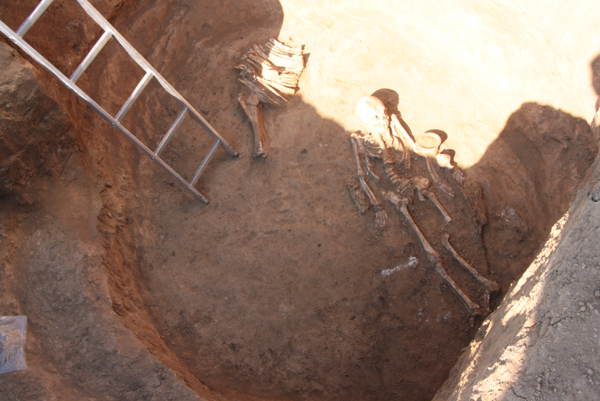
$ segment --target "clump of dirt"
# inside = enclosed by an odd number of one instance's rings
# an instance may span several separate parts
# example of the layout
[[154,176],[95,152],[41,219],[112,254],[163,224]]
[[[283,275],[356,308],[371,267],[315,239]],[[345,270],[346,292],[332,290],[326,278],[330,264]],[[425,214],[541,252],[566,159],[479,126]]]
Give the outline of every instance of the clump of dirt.
[[[138,3],[112,1],[102,10],[136,47],[173,83],[242,154],[238,161],[218,152],[198,185],[212,200],[209,207],[199,204],[45,73],[38,72],[47,94],[53,96],[70,119],[77,156],[51,163],[66,168],[55,188],[24,211],[6,199],[2,209],[11,216],[4,256],[13,266],[28,266],[41,292],[29,302],[27,274],[5,275],[3,282],[13,300],[7,311],[27,313],[35,342],[29,349],[32,371],[1,378],[9,395],[23,396],[26,382],[42,382],[35,396],[90,397],[103,393],[116,399],[195,399],[397,399],[430,400],[477,329],[459,299],[432,269],[424,250],[404,218],[386,203],[391,225],[384,231],[374,228],[372,214],[359,214],[345,187],[356,173],[346,124],[328,117],[307,100],[327,91],[318,72],[334,65],[310,56],[298,92],[287,109],[265,109],[271,152],[267,161],[253,159],[250,125],[236,100],[240,88],[233,68],[244,50],[280,33],[285,9],[276,1],[253,2],[157,1]],[[554,223],[564,211],[597,153],[596,139],[586,121],[550,106],[527,102],[508,119],[506,126],[478,163],[464,171],[472,189],[465,190],[450,172],[440,173],[457,194],[453,199],[434,186],[435,194],[456,222],[446,227],[438,211],[430,204],[413,201],[409,210],[433,246],[441,252],[448,272],[471,298],[481,303],[482,291],[439,244],[442,232],[449,231],[455,248],[483,275],[498,281],[504,292],[532,261]],[[100,33],[69,1],[52,6],[30,39],[66,72],[74,68]],[[78,83],[114,115],[144,73],[116,46],[106,48]],[[178,106],[151,85],[123,121],[152,149],[179,112]],[[196,127],[185,124],[165,152],[165,159],[189,178],[211,143]],[[336,80],[340,92],[370,94],[377,88],[357,83],[369,73],[358,68],[356,82]],[[63,142],[58,122],[49,137],[30,160],[46,158]],[[40,108],[27,123],[36,128],[54,111],[40,94],[30,104]],[[476,192],[481,183],[487,218],[477,214],[464,191]],[[64,41],[45,38],[53,23],[72,31]],[[14,26],[34,1],[12,8],[7,17]],[[429,175],[424,160],[415,158],[414,173]],[[319,35],[305,35],[308,50],[319,47]],[[347,99],[329,106],[343,116]],[[50,325],[54,318],[70,328],[66,333]],[[68,55],[58,60],[60,47],[68,48]],[[31,163],[31,176],[39,173],[38,164]],[[44,256],[57,259],[45,269]],[[67,346],[73,351],[62,357],[59,351]],[[380,59],[392,64],[393,52]],[[53,239],[52,229],[65,233]],[[477,138],[465,134],[465,144]]]

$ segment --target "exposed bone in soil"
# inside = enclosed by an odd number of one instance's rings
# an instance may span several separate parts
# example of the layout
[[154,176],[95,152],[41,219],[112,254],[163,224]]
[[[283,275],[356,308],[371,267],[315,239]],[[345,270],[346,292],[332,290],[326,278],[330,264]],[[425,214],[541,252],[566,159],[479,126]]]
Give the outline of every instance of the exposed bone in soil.
[[[4,85],[0,104],[2,144],[8,143],[15,126],[27,133],[46,127],[57,132],[48,142],[33,134],[26,145],[36,156],[14,153],[15,164],[2,164],[28,173],[1,175],[12,186],[0,205],[2,213],[0,313],[28,315],[28,370],[0,376],[0,398],[9,399],[238,399],[334,400],[431,399],[478,328],[458,296],[432,269],[425,251],[401,214],[389,208],[387,230],[375,229],[370,211],[360,215],[345,186],[356,171],[349,135],[361,127],[352,110],[360,97],[378,93],[387,108],[402,117],[390,120],[401,136],[437,129],[448,133],[442,151],[452,151],[457,170],[428,164],[408,139],[405,151],[390,150],[398,174],[408,169],[426,177],[433,169],[455,194],[431,189],[452,220],[461,219],[461,225],[447,224],[434,202],[412,202],[409,213],[444,261],[444,268],[468,298],[485,306],[486,291],[443,245],[443,233],[449,233],[453,249],[481,275],[499,283],[501,294],[522,274],[569,203],[597,153],[596,138],[585,119],[588,100],[578,67],[593,57],[588,48],[568,47],[563,60],[553,49],[562,47],[554,33],[591,25],[565,17],[547,27],[530,10],[449,0],[434,9],[418,3],[394,4],[357,1],[345,4],[302,1],[127,1],[93,2],[118,29],[242,154],[238,161],[218,152],[198,185],[214,200],[209,207],[198,204],[43,71],[29,69],[41,87]],[[310,57],[300,82],[301,89],[285,108],[263,111],[271,152],[267,160],[254,160],[251,127],[237,99],[239,88],[235,66],[244,50],[273,36],[293,46],[305,45]],[[72,70],[102,33],[66,0],[58,0],[26,37],[63,71]],[[116,113],[144,73],[111,43],[77,83],[112,113]],[[145,142],[154,146],[180,112],[167,96],[149,87],[123,121]],[[193,127],[185,124],[163,153],[185,175],[205,153],[212,144],[185,133]],[[0,2],[0,18],[15,29],[37,1]],[[372,165],[374,175],[387,179],[386,167],[377,162]],[[14,82],[19,74],[2,68],[2,82]],[[32,126],[11,125],[12,121],[30,121]],[[70,157],[55,156],[64,145]]]

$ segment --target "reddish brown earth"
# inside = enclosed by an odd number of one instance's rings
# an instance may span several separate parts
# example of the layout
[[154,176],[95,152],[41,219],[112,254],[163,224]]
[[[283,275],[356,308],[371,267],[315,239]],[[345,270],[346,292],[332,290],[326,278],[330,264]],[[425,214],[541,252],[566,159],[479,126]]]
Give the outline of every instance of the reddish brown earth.
[[[562,28],[576,38],[585,37],[578,20],[566,18],[559,27],[530,19],[533,11],[515,6],[477,7],[466,1],[448,2],[433,11],[422,5],[393,6],[355,1],[339,7],[308,2],[157,1],[96,2],[102,12],[241,154],[238,160],[219,152],[197,186],[212,200],[208,207],[195,200],[47,74],[3,46],[1,51],[2,225],[1,315],[24,314],[29,317],[27,355],[29,370],[0,376],[0,394],[5,399],[372,399],[430,400],[477,330],[457,297],[433,270],[422,247],[400,214],[386,203],[391,225],[382,232],[374,228],[373,213],[359,214],[345,186],[356,173],[348,134],[361,127],[351,113],[359,97],[378,92],[415,133],[437,128],[447,134],[446,147],[470,180],[481,183],[489,222],[481,232],[457,182],[448,174],[443,176],[457,192],[455,199],[433,189],[454,220],[447,228],[436,209],[425,203],[413,202],[409,211],[442,258],[449,273],[472,299],[481,303],[481,290],[458,266],[438,242],[446,229],[455,248],[484,275],[499,282],[504,293],[534,259],[556,221],[563,215],[597,153],[596,138],[587,122],[593,92],[582,77],[589,72],[592,44],[568,47],[555,32]],[[250,125],[236,99],[240,89],[233,68],[244,50],[271,37],[305,48],[310,54],[298,93],[286,108],[264,110],[271,152],[266,160],[253,160]],[[68,0],[60,0],[25,38],[68,75],[101,32]],[[143,74],[116,45],[110,44],[78,83],[114,115]],[[165,93],[152,94],[151,85],[123,122],[152,149],[180,111]],[[167,161],[189,178],[211,143],[193,124],[186,124],[165,153]],[[0,2],[0,18],[15,29],[37,2]],[[419,263],[385,276],[380,272],[407,263],[415,256]],[[427,175],[423,160],[414,160],[415,171]],[[547,48],[566,50],[549,56]],[[560,5],[549,6],[560,16]]]

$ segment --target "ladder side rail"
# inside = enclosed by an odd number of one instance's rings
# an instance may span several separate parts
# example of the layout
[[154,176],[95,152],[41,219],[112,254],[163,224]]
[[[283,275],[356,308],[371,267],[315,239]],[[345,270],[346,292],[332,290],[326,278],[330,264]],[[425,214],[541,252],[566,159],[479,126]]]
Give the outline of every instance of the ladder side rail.
[[139,148],[153,160],[156,162],[182,184],[199,199],[208,205],[208,199],[197,190],[158,156],[153,152],[107,112],[76,85],[71,81],[32,47],[0,20],[0,31],[46,69],[49,72],[61,81],[67,88],[73,92],[102,117],[114,127],[118,129],[127,139]]
[[152,72],[157,80],[165,90],[180,101],[183,106],[189,109],[194,119],[214,138],[219,141],[226,151],[232,156],[236,157],[240,154],[234,150],[229,144],[179,93],[176,89],[172,87],[152,65],[132,46],[87,0],[76,0],[97,24],[101,26],[106,31],[110,31],[115,39],[119,42],[124,49],[134,60],[143,69],[147,72]]
[[44,13],[47,9],[53,2],[55,0],[42,0],[30,15],[26,19],[21,25],[16,32],[17,36],[23,37],[27,32],[37,21]]

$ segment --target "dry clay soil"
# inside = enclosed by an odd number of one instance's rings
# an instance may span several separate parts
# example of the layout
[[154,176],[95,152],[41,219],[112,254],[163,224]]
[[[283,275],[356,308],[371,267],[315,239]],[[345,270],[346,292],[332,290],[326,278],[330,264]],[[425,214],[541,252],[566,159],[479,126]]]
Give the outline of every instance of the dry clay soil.
[[[498,282],[502,288],[493,305],[534,259],[556,221],[562,216],[597,154],[597,140],[590,126],[596,99],[591,62],[600,50],[600,37],[592,32],[600,5],[553,1],[542,4],[511,2],[442,1],[437,4],[352,1],[156,1],[93,2],[110,21],[205,117],[241,154],[236,160],[219,150],[197,187],[211,199],[209,206],[199,203],[43,71],[31,68],[15,51],[2,46],[2,161],[1,315],[25,314],[29,317],[27,350],[28,370],[0,376],[0,399],[129,399],[428,400],[434,396],[481,323],[481,317],[472,322],[462,303],[433,269],[421,244],[403,217],[386,202],[390,223],[384,231],[375,228],[372,211],[360,215],[345,186],[357,174],[348,135],[361,127],[352,110],[360,97],[376,93],[415,134],[436,128],[446,137],[442,148],[449,152],[470,181],[481,185],[488,223],[478,222],[462,187],[448,171],[439,174],[457,193],[451,198],[434,184],[433,191],[454,220],[447,226],[433,205],[413,199],[408,211],[441,256],[446,269],[470,298],[481,304],[482,290],[440,245],[441,234],[448,232],[457,251],[483,275]],[[305,45],[306,63],[299,91],[285,108],[264,108],[270,152],[266,160],[253,159],[251,127],[236,99],[241,90],[234,68],[245,50],[274,36],[293,46]],[[59,0],[25,37],[68,76],[102,32],[69,0]],[[114,115],[144,73],[111,41],[78,84]],[[181,109],[153,82],[124,119],[124,124],[153,149]],[[165,159],[188,179],[211,144],[199,127],[187,121],[165,152]],[[37,2],[1,2],[0,18],[15,30]],[[415,157],[412,172],[396,166],[400,175],[428,174],[422,159]],[[391,187],[372,183],[377,196]]]

